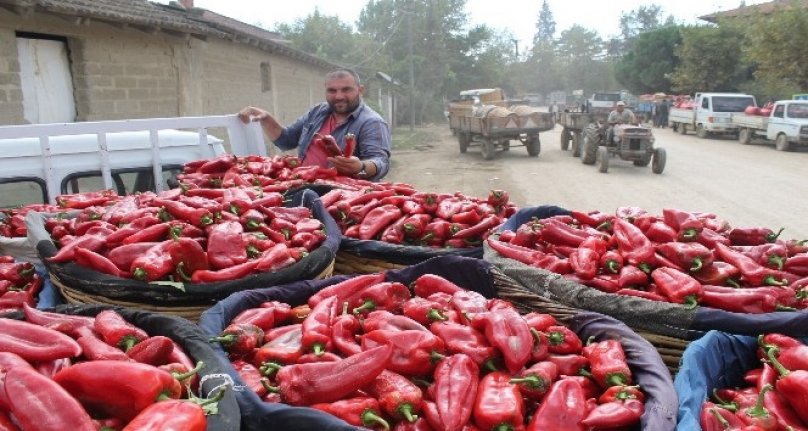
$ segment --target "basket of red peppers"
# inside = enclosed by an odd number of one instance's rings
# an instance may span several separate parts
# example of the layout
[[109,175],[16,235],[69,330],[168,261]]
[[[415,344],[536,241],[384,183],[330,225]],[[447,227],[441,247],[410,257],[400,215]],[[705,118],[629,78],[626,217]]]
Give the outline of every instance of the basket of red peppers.
[[336,259],[335,270],[339,274],[371,273],[419,263],[433,257],[452,255],[482,258],[482,241],[499,225],[516,211],[506,191],[492,190],[485,199],[466,196],[461,193],[445,194],[419,192],[410,185],[397,183],[380,183],[357,189],[335,188],[321,197],[323,203],[342,231],[343,239]]
[[0,315],[22,309],[25,305],[35,307],[38,301],[38,295],[43,288],[44,280],[37,272],[33,264],[29,262],[21,262],[17,261],[11,256],[4,256],[0,255]]
[[176,314],[195,319],[210,305],[236,291],[249,287],[268,286],[330,275],[334,256],[339,243],[339,231],[312,191],[303,190],[288,196],[275,192],[261,192],[248,188],[233,187],[226,189],[173,189],[159,194],[149,193],[127,196],[112,205],[87,207],[70,217],[50,216],[36,213],[29,215],[29,234],[36,238],[39,251],[55,285],[70,303],[102,303],[143,308]]
[[[634,207],[619,207],[615,213],[563,211],[557,207],[537,207],[523,210],[501,228],[499,235],[493,236],[486,242],[486,257],[532,292],[569,306],[608,314],[627,323],[666,350],[663,356],[674,368],[687,342],[712,329],[742,334],[757,334],[763,325],[774,331],[790,331],[789,335],[808,336],[808,313],[794,313],[808,306],[805,300],[808,283],[808,247],[798,241],[778,240],[779,233],[766,228],[733,228],[714,214],[697,213],[676,209],[664,209],[661,215],[655,215]],[[804,325],[789,325],[795,319],[803,321]]]
[[232,362],[235,381],[252,389],[238,394],[245,431],[273,428],[307,430],[349,428],[346,424],[375,429],[461,430],[624,429],[673,430],[675,423],[676,404],[671,379],[653,346],[618,321],[595,313],[581,313],[562,323],[549,314],[533,313],[523,315],[509,302],[494,298],[498,287],[495,267],[481,260],[446,255],[407,268],[350,277],[344,276],[237,293],[205,312],[199,323],[223,349]]
[[5,430],[74,431],[114,430],[136,431],[178,429],[190,431],[240,430],[240,413],[230,384],[223,373],[227,365],[209,346],[199,328],[182,319],[134,310],[95,306],[62,306],[45,311],[26,306],[16,319],[0,318],[0,428]]
[[711,331],[688,347],[683,356],[681,370],[674,381],[680,402],[678,430],[723,430],[808,430],[808,349],[805,338],[794,338],[780,333],[768,332],[755,337],[734,335],[718,331]]

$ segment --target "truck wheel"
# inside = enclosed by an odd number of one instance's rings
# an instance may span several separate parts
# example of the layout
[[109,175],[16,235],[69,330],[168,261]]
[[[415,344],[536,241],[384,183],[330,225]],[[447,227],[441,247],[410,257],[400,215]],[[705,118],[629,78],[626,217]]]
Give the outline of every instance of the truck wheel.
[[671,126],[671,128],[673,132],[677,132],[678,126],[677,128],[677,123],[672,123]]
[[493,141],[489,138],[484,138],[482,142],[482,155],[485,160],[489,160],[493,159],[495,151],[495,145]]
[[679,134],[684,135],[687,133],[687,125],[682,123],[678,125],[678,130]]
[[570,135],[570,130],[565,127],[564,127],[561,132],[560,142],[561,150],[563,151],[567,151],[569,147]]
[[529,156],[533,157],[537,157],[540,153],[541,149],[540,137],[537,135],[528,137],[527,147],[527,151]]
[[465,133],[460,132],[457,136],[458,136],[459,145],[460,153],[466,153],[467,151],[468,146],[470,142],[470,136]]
[[499,143],[502,148],[503,151],[509,151],[510,149],[510,141],[508,140],[500,140]]
[[654,150],[652,168],[652,172],[656,174],[661,174],[665,168],[666,160],[666,152],[664,148],[658,148]]
[[742,128],[739,132],[738,135],[738,139],[741,144],[746,145],[750,144],[752,139],[752,134],[751,130],[746,128]]
[[573,134],[572,153],[572,157],[581,157],[582,147],[583,134],[581,131],[577,131]]
[[603,146],[598,148],[597,154],[597,158],[599,162],[599,172],[603,173],[607,173],[609,166],[609,159],[610,155],[607,147]]
[[703,124],[698,124],[696,127],[696,134],[699,138],[704,139],[708,137],[709,136],[709,132],[704,128]]
[[784,134],[779,134],[776,139],[775,142],[775,148],[779,151],[790,151],[791,147],[791,143],[788,141],[788,137]]
[[593,137],[586,133],[583,138],[582,151],[582,155],[581,160],[583,164],[590,165],[594,164],[596,160],[597,155],[598,147],[597,143]]

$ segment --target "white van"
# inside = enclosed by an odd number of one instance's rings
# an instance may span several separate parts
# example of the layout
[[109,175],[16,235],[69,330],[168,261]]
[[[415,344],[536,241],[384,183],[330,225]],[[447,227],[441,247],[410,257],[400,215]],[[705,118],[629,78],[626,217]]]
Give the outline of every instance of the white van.
[[732,123],[731,114],[743,112],[749,106],[757,106],[754,96],[741,93],[696,93],[692,109],[680,108],[670,108],[668,121],[673,130],[683,134],[690,130],[695,131],[698,137],[705,138],[712,134],[728,134],[737,135],[739,130],[738,126]]

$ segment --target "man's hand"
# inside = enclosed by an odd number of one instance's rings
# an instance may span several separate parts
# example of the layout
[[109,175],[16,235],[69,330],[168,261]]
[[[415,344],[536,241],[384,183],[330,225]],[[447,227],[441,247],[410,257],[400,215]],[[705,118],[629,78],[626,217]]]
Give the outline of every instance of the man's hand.
[[250,106],[248,106],[239,111],[237,115],[242,122],[246,124],[250,122],[261,121],[270,116],[268,112],[262,109]]
[[337,156],[329,157],[328,160],[338,171],[342,175],[351,176],[355,175],[362,170],[363,166],[362,161],[358,157],[354,156],[349,157]]

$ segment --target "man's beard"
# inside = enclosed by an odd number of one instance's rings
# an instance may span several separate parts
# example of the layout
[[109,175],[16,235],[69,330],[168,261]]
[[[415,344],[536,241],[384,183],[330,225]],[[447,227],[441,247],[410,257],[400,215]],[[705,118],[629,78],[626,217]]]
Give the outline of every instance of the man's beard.
[[353,103],[345,101],[345,109],[338,109],[335,103],[328,103],[333,112],[340,114],[347,114],[352,112],[358,107],[361,102],[361,99],[358,99]]

